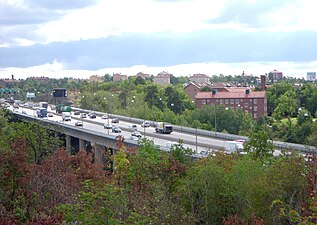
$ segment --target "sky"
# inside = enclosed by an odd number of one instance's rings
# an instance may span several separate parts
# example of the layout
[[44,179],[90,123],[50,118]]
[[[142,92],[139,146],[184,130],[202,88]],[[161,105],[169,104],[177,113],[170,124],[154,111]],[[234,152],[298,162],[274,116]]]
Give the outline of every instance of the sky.
[[303,78],[309,72],[317,72],[317,24],[317,0],[167,0],[55,0],[0,0],[0,78],[11,78],[12,73],[17,80],[35,76],[44,76],[52,78],[88,78],[92,75],[101,75],[117,73],[128,75],[134,75],[140,72],[156,75],[164,70],[176,76],[188,76],[198,73],[209,75],[241,75],[243,72],[257,76],[276,70],[282,71],[285,76]]

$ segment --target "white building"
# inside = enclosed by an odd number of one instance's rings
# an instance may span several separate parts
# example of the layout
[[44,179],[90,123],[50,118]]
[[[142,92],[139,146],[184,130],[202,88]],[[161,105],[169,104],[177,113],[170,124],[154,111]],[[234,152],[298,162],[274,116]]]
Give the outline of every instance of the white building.
[[307,72],[307,81],[315,81],[316,79],[316,72]]

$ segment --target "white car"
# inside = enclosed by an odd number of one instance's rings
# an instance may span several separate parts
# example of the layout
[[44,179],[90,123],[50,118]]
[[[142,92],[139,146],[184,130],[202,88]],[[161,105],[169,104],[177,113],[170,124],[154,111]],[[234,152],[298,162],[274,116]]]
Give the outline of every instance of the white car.
[[108,119],[108,115],[102,115],[101,119]]
[[132,136],[131,134],[130,139],[130,140],[137,141],[139,140],[139,138],[135,136]]
[[133,124],[129,126],[131,127],[131,128],[136,131],[137,129],[137,125],[135,124]]
[[141,125],[141,127],[150,127],[150,122],[146,121],[144,121]]
[[82,121],[76,121],[75,126],[83,126],[83,125]]
[[131,136],[134,136],[140,138],[142,137],[141,133],[137,131],[135,131],[131,133]]

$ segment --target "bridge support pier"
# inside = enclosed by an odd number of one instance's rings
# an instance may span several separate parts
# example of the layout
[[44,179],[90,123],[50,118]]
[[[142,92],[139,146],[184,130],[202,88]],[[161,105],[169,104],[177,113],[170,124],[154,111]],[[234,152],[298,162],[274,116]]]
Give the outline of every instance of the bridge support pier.
[[102,154],[104,147],[104,146],[98,144],[94,144],[95,150],[95,162],[99,164],[103,162],[102,158]]
[[71,138],[71,136],[70,135],[66,135],[65,139],[66,143],[66,150],[70,155],[72,153]]
[[79,152],[81,150],[85,150],[85,140],[81,139],[79,139]]

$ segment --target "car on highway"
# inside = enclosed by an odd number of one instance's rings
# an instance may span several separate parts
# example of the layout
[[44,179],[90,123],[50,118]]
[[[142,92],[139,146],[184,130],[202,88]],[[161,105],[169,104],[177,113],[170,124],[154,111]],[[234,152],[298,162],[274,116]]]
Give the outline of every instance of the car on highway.
[[115,133],[121,133],[121,128],[117,126],[113,126],[112,128],[112,132]]
[[46,115],[49,117],[53,117],[54,115],[54,114],[50,112]]
[[108,119],[108,115],[104,114],[106,115],[102,115],[101,118],[102,119]]
[[76,111],[75,110],[74,115],[80,115],[80,111]]
[[112,129],[112,125],[110,124],[104,124],[104,129]]
[[139,138],[135,136],[132,136],[131,134],[130,139],[130,140],[137,141],[139,140]]
[[132,124],[131,126],[130,124],[130,128],[134,129],[132,130],[137,130],[137,125],[136,124]]
[[96,118],[97,116],[95,112],[91,112],[88,114],[89,118]]
[[87,118],[87,114],[86,113],[82,113],[80,117],[83,118]]
[[26,114],[28,113],[24,110],[22,110],[22,114]]
[[144,121],[141,125],[141,127],[150,127],[150,122],[148,121]]
[[75,124],[75,126],[83,126],[83,122],[81,121],[76,121]]
[[119,119],[117,118],[113,118],[111,122],[114,123],[119,123]]
[[142,137],[141,133],[137,131],[135,131],[131,133],[131,136],[134,136],[140,138]]

